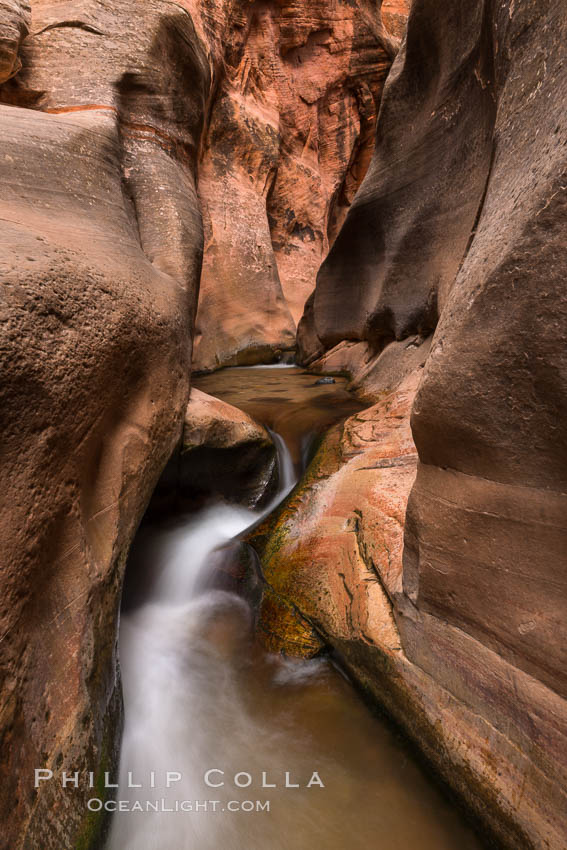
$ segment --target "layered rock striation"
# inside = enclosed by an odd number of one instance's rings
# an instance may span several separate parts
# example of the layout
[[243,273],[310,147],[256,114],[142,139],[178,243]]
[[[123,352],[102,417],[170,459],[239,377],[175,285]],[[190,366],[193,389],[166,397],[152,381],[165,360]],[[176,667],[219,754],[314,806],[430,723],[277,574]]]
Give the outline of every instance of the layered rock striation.
[[116,623],[126,553],[158,477],[181,436],[188,395],[193,332],[204,245],[206,250],[197,361],[201,366],[272,356],[274,350],[294,346],[295,323],[323,252],[366,168],[381,89],[404,18],[404,1],[389,3],[391,34],[386,33],[374,2],[250,3],[245,0],[150,0],[142,7],[132,0],[109,4],[99,0],[5,0],[0,3],[0,171],[2,179],[0,253],[2,273],[3,565],[0,623],[3,686],[0,725],[3,744],[1,805],[8,826],[4,838],[10,847],[94,846],[100,838],[101,820],[86,815],[87,786],[69,794],[57,781],[33,788],[33,768],[94,771],[97,783],[114,764],[120,723],[120,690],[116,662]]
[[[195,186],[195,168],[212,82],[210,54],[185,7],[165,2],[147,2],[141,27],[138,2],[59,3],[36,0],[30,26],[25,3],[0,3],[1,72],[6,79],[22,61],[22,70],[0,88],[0,264],[3,288],[2,317],[2,601],[0,607],[2,702],[0,707],[2,843],[12,848],[91,847],[100,839],[101,822],[87,811],[88,786],[62,790],[61,771],[93,771],[98,791],[105,771],[114,771],[120,727],[121,700],[116,658],[116,630],[122,578],[127,550],[162,468],[180,436],[188,391],[192,318],[195,314],[203,243],[202,225]],[[35,768],[53,769],[56,778],[34,790]],[[17,50],[16,29],[23,33],[29,24],[30,33]]]
[[319,273],[315,290],[310,298],[298,334],[300,359],[307,364],[344,340],[364,341],[375,354],[387,343],[414,334],[428,335],[435,327],[439,311],[464,254],[485,187],[492,156],[492,135],[496,106],[494,84],[494,48],[491,31],[491,6],[487,3],[452,4],[450,9],[417,3],[411,11],[412,22],[383,94],[376,144],[370,166],[338,236]]
[[28,33],[31,14],[30,4],[24,0],[1,0],[0,5],[0,85],[13,76],[21,69],[21,61],[18,55],[21,43]]
[[[459,2],[444,10],[431,0],[415,0],[409,19],[407,38],[385,86],[373,162],[321,272],[299,329],[302,358],[323,371],[350,371],[365,396],[381,398],[366,414],[375,425],[352,452],[352,435],[364,427],[357,416],[324,445],[304,485],[271,527],[258,537],[267,582],[263,626],[269,646],[310,654],[331,643],[360,682],[386,706],[452,785],[507,847],[560,849],[567,833],[567,726],[565,628],[567,528],[564,425],[567,394],[565,252],[567,152],[565,18],[561,2]],[[405,443],[391,447],[400,431],[409,439],[410,409],[415,456]],[[426,336],[435,328],[430,354],[417,365]],[[384,404],[394,412],[394,422],[384,423]],[[389,463],[401,471],[387,481]]]
[[[560,849],[564,847],[567,773],[565,428],[567,367],[564,235],[567,223],[566,22],[561,0],[457,0],[446,8],[431,0],[414,0],[406,39],[381,94],[406,16],[403,2],[384,2],[381,20],[371,0],[249,3],[244,0],[149,0],[141,13],[137,2],[32,0],[0,0],[0,266],[2,270],[2,421],[1,784],[6,846],[24,848],[93,847],[103,835],[100,820],[85,816],[88,787],[65,793],[57,781],[33,788],[33,768],[95,771],[97,785],[114,763],[121,715],[115,629],[126,553],[160,472],[182,436],[203,248],[205,255],[196,328],[196,367],[270,359],[294,344],[295,323],[330,245],[298,330],[300,357],[318,371],[348,372],[371,407],[328,435],[303,483],[276,517],[253,533],[266,579],[259,626],[269,647],[310,656],[331,644],[361,684],[386,706],[447,780],[508,847]],[[185,422],[188,442],[195,427],[202,410]]]
[[213,104],[199,168],[199,190],[205,226],[205,254],[195,341],[195,370],[210,370],[226,364],[246,364],[277,359],[284,350],[294,348],[296,327],[320,266],[368,167],[374,142],[374,130],[383,85],[397,47],[407,7],[403,0],[388,3],[385,18],[391,32],[382,23],[379,6],[372,0],[357,0],[351,3],[323,0],[308,2],[234,3],[223,72]]

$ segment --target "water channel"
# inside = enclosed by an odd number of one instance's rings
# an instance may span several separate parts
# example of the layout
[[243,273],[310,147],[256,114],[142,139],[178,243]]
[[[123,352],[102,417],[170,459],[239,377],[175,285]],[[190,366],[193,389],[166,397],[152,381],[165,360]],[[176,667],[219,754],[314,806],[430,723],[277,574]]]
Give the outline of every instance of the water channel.
[[[128,809],[114,815],[107,850],[401,850],[479,850],[481,843],[389,725],[371,712],[348,681],[327,658],[301,661],[266,654],[254,641],[252,612],[245,599],[214,585],[215,553],[260,519],[258,512],[216,501],[189,515],[173,516],[141,527],[128,564],[119,638],[125,712],[118,799],[128,801]],[[316,385],[316,378],[297,368],[234,368],[198,378],[195,383],[201,389],[245,410],[276,432],[280,471],[280,500],[300,476],[316,434],[360,408],[339,378],[333,385]]]

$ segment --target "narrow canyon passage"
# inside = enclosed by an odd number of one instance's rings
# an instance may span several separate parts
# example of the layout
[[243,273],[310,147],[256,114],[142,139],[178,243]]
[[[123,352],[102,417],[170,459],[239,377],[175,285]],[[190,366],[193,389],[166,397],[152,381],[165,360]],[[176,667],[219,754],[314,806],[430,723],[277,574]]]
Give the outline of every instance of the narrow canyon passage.
[[[278,430],[279,493],[263,511],[253,511],[234,504],[211,502],[192,514],[171,516],[141,528],[129,562],[120,628],[120,654],[125,700],[125,723],[117,800],[128,800],[128,810],[114,814],[107,850],[289,850],[361,848],[388,850],[473,850],[482,846],[386,724],[373,716],[344,677],[324,658],[304,662],[266,654],[254,641],[252,607],[218,580],[223,547],[275,507],[303,471],[314,433],[361,407],[348,394],[339,378],[334,385],[315,385],[316,378],[298,369],[229,369],[197,380],[198,386],[245,408],[270,427]],[[183,803],[188,811],[171,811]]]
[[567,850],[567,1],[544,0],[0,0],[0,357],[2,374],[0,495],[0,850],[235,850],[471,848],[481,840],[506,850]]

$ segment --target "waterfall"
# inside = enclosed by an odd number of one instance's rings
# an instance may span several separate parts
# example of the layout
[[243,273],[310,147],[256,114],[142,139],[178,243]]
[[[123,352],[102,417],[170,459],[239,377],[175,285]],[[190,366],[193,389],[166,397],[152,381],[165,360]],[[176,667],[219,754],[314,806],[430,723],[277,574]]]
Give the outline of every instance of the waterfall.
[[278,492],[264,513],[270,513],[275,507],[293,488],[297,482],[298,476],[289,449],[281,436],[268,428],[271,437],[276,447],[279,479],[278,484]]
[[[221,796],[203,783],[206,770],[233,765],[234,772],[249,769],[252,763],[265,770],[278,759],[272,749],[279,736],[266,735],[261,723],[254,723],[243,703],[239,666],[247,656],[251,633],[251,611],[239,596],[208,587],[203,579],[215,550],[239,535],[273,509],[295,484],[297,479],[290,453],[281,436],[271,431],[277,451],[279,479],[278,494],[261,513],[225,503],[213,504],[167,528],[143,530],[141,539],[150,547],[149,574],[143,577],[144,601],[121,616],[119,646],[125,707],[125,722],[122,743],[118,799],[129,800],[130,808],[137,800],[143,808],[155,800],[169,808],[177,801],[206,801],[207,792],[214,798]],[[219,834],[215,817],[193,817],[189,829],[187,812],[149,811],[114,815],[107,850],[217,850],[221,847],[246,848],[246,842],[228,844],[236,819],[224,820]],[[258,748],[254,757],[240,761],[246,740],[255,741]],[[181,775],[167,787],[167,773]],[[134,561],[128,570],[137,569]]]
[[318,845],[326,850],[367,850],[370,846],[384,850],[478,850],[478,844],[394,739],[390,731],[369,713],[347,682],[323,659],[299,661],[266,654],[254,642],[252,610],[242,598],[207,581],[219,549],[275,508],[296,483],[296,471],[285,441],[273,432],[279,463],[279,492],[262,513],[223,503],[210,504],[197,513],[140,530],[130,559],[119,633],[119,651],[123,682],[125,717],[116,800],[106,850],[307,850]]

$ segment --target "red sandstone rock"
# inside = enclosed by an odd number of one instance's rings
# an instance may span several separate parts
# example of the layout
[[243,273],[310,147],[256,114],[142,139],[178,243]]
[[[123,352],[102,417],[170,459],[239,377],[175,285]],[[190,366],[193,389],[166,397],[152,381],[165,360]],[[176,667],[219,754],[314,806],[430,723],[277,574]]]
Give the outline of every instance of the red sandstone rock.
[[[266,584],[258,633],[269,650],[310,657],[322,650],[325,641],[335,648],[350,671],[406,729],[445,778],[508,847],[562,847],[566,721],[563,698],[471,635],[467,630],[431,613],[429,601],[422,603],[415,596],[415,572],[403,560],[406,505],[415,479],[417,459],[410,428],[410,411],[422,370],[405,378],[400,387],[386,394],[380,402],[348,420],[342,432],[328,435],[302,484],[275,519],[256,530],[250,541],[260,551]],[[437,544],[444,552],[448,536],[454,548],[460,534],[472,535],[476,546],[483,540],[474,534],[474,514],[466,530],[460,517],[447,522],[447,506],[441,515],[437,509],[436,542],[427,551],[428,563],[443,569],[439,582],[451,577],[451,561],[438,559]],[[452,499],[455,489],[448,475],[422,467],[413,496],[434,517],[423,495],[439,483]],[[417,515],[410,526],[422,534],[430,528]],[[509,507],[525,512],[525,507],[518,504]],[[498,510],[495,500],[486,510]]]
[[198,167],[207,246],[199,340],[215,343],[199,355],[203,364],[252,357],[294,344],[295,324],[288,307],[298,316],[332,231],[364,174],[382,83],[395,49],[369,0],[352,7],[329,1],[259,5],[240,0],[146,1],[142,12],[135,0],[68,2],[33,0],[31,26],[27,2],[0,0],[1,219],[0,252],[6,293],[2,344],[6,362],[3,374],[3,537],[5,557],[0,625],[4,679],[1,730],[7,750],[2,755],[2,811],[11,813],[5,839],[12,846],[56,848],[91,841],[93,825],[82,818],[85,801],[46,784],[37,795],[31,786],[34,766],[92,770],[112,768],[120,710],[115,661],[115,627],[125,554],[156,480],[179,435],[186,400],[191,339],[203,245],[202,225],[195,179]]
[[393,37],[401,39],[405,33],[409,11],[411,4],[410,0],[383,0],[382,5],[382,19],[387,30]]
[[[420,371],[408,377],[397,392],[386,395],[382,401],[349,419],[342,429],[327,436],[306,478],[276,523],[263,555],[263,573],[269,587],[260,623],[266,644],[273,649],[296,653],[296,643],[309,654],[322,646],[316,637],[319,632],[334,641],[354,639],[395,652],[401,649],[392,611],[391,596],[402,589],[403,526],[408,495],[415,477],[417,458],[409,424],[411,406],[420,377]],[[282,632],[279,612],[274,611],[275,599],[291,600],[315,630]]]
[[0,85],[13,76],[21,69],[21,61],[18,55],[21,43],[29,31],[30,13],[30,6],[28,0],[0,0]]
[[[375,515],[368,489],[340,476],[353,465],[340,448],[323,483],[313,478],[304,485],[296,518],[283,514],[265,549],[270,580],[280,581],[286,608],[281,634],[290,631],[290,612],[298,601],[308,650],[315,636],[308,623],[342,655],[351,671],[393,714],[447,778],[507,846],[563,849],[567,832],[567,669],[565,624],[567,527],[564,424],[567,396],[565,254],[567,151],[565,38],[567,29],[561,2],[453,3],[450,10],[431,0],[416,0],[410,14],[406,47],[397,58],[384,94],[374,162],[321,273],[299,331],[302,355],[324,371],[343,368],[356,375],[361,391],[372,394],[365,370],[376,392],[406,368],[405,340],[435,323],[434,292],[441,314],[414,406],[412,425],[420,460],[405,522],[403,566],[397,560],[398,590],[383,581],[396,625],[372,646],[357,614],[367,589],[341,589],[332,564],[352,564],[352,539],[346,526],[330,552],[323,545],[329,519],[324,505],[339,501],[343,517],[349,510],[338,494],[350,492],[351,514],[362,505],[362,522]],[[310,545],[295,559],[287,545],[308,520]],[[389,424],[365,449],[371,453],[391,440]],[[388,526],[380,512],[370,540],[381,540]],[[277,614],[272,613],[263,620],[277,646]],[[293,647],[303,643],[291,628]]]
[[193,387],[190,394],[190,399],[185,414],[182,442],[183,450],[188,451],[205,446],[215,449],[223,449],[232,448],[251,441],[270,441],[268,432],[245,412],[225,402]]
[[[490,166],[495,105],[493,62],[489,5],[483,2],[469,3],[463,1],[448,8],[437,3],[416,3],[412,8],[407,37],[386,84],[382,100],[377,142],[369,169],[338,236],[319,273],[316,288],[299,326],[298,342],[301,362],[308,363],[345,339],[367,341],[376,354],[387,342],[418,334],[428,335],[436,325],[439,308],[462,260],[479,207]],[[450,30],[461,33],[458,39],[449,38]]]
[[[0,618],[2,676],[0,805],[4,846],[55,849],[90,845],[99,827],[86,811],[87,787],[72,793],[53,782],[33,789],[34,769],[113,771],[120,728],[120,692],[116,661],[116,626],[125,556],[158,476],[180,435],[188,390],[191,315],[195,312],[203,233],[194,185],[194,168],[210,87],[210,66],[187,13],[177,5],[147,2],[141,27],[138,2],[64,4],[35,1],[32,33],[22,45],[23,70],[0,90],[0,135],[0,264],[2,271],[2,446],[1,491],[2,587]],[[4,30],[3,3],[0,7],[0,34]]]
[[[260,362],[295,344],[295,325],[314,286],[317,271],[364,176],[372,151],[377,110],[384,80],[396,49],[395,42],[383,27],[374,2],[359,0],[345,5],[334,0],[290,1],[282,3],[244,4],[234,10],[234,25],[226,55],[226,72],[214,104],[200,166],[199,189],[205,225],[206,243],[195,344],[194,369],[211,369],[222,364]],[[391,4],[390,23],[398,35],[404,11],[404,3]]]
[[[19,46],[27,28],[25,4],[0,2],[0,81],[14,74],[22,52],[25,68],[0,90],[2,180],[0,249],[6,293],[3,328],[3,601],[0,614],[4,684],[2,808],[9,846],[58,848],[83,841],[76,798],[46,789],[36,797],[30,783],[33,767],[62,761],[61,768],[111,766],[118,710],[114,658],[115,623],[124,556],[156,477],[177,438],[186,398],[190,334],[202,238],[193,176],[200,152],[209,264],[202,294],[221,318],[205,366],[287,344],[293,314],[326,247],[334,238],[369,158],[377,94],[391,48],[376,22],[327,2],[249,8],[238,1],[146,3],[142,28],[134,2],[66,4],[34,0],[33,36]],[[389,393],[330,439],[265,544],[265,571],[274,589],[264,599],[262,625],[272,646],[314,653],[322,646],[321,635],[339,651],[352,671],[401,722],[439,769],[510,847],[562,848],[567,827],[564,621],[565,483],[565,299],[565,18],[560,0],[451,4],[416,0],[406,49],[399,57],[386,95],[373,168],[327,262],[300,333],[304,355],[323,369],[349,369],[362,393]],[[422,339],[437,320],[436,295],[443,312],[412,417],[420,461],[410,503],[402,563],[402,526],[416,462],[408,421]],[[225,213],[253,255],[254,279],[248,282],[223,220]],[[397,4],[387,4],[391,31],[399,36]],[[206,141],[201,125],[211,115]]]
[[314,372],[348,374],[351,380],[347,388],[360,398],[369,402],[375,401],[381,394],[400,384],[402,380],[417,369],[424,366],[431,347],[431,337],[412,336],[400,341],[395,341],[386,346],[379,354],[373,355],[368,343],[344,341],[312,363],[310,367]]
[[178,487],[180,496],[187,498],[195,494],[219,497],[251,507],[259,506],[271,496],[277,481],[277,462],[275,446],[267,430],[243,411],[193,387],[186,413],[178,463]]
[[[467,695],[471,706],[520,752],[522,798],[511,784],[502,796],[536,846],[563,847],[567,830],[567,668],[565,611],[567,602],[567,482],[565,416],[567,409],[567,300],[565,296],[567,204],[567,146],[565,41],[567,24],[562,2],[503,4],[494,19],[494,43],[498,45],[497,82],[499,107],[493,135],[497,143],[486,195],[470,247],[443,310],[414,410],[412,424],[421,464],[410,502],[404,571],[405,593],[426,616],[417,642],[413,622],[407,621],[408,656],[431,675],[436,655],[422,652],[422,645],[463,633],[463,662],[477,681],[502,679],[497,700]],[[457,679],[460,688],[471,687],[451,669],[436,673],[438,680]],[[475,660],[475,646],[482,647],[483,667]],[[493,757],[503,753],[503,747],[492,746]]]

